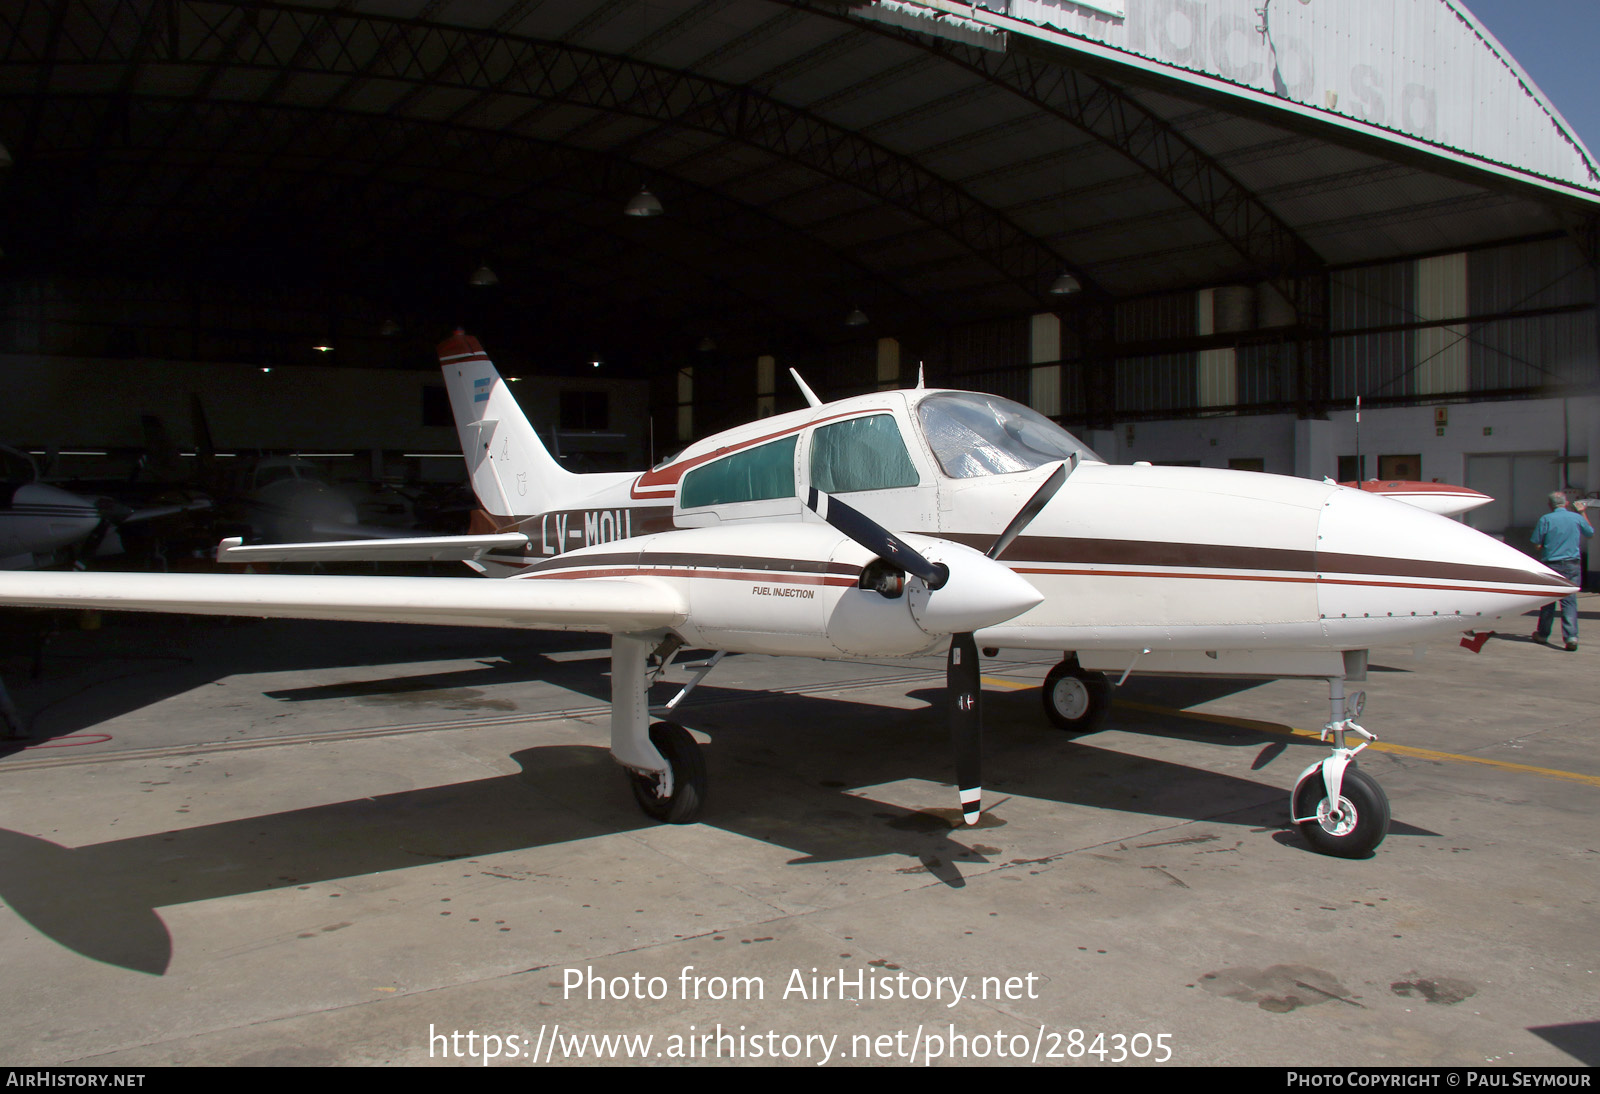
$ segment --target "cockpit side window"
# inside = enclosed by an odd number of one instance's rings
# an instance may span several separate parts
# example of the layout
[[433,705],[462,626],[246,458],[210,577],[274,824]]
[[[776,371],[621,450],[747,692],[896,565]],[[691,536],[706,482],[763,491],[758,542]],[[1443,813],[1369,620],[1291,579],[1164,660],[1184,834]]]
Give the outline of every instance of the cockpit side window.
[[690,471],[684,477],[679,497],[679,505],[682,509],[795,496],[794,456],[798,437],[790,436],[774,442],[738,452]]
[[893,414],[878,414],[820,426],[813,431],[810,449],[810,476],[812,486],[829,494],[917,486],[921,479],[910,458]]
[[1032,409],[996,396],[973,393],[941,393],[928,396],[918,406],[918,417],[927,440],[945,475],[958,479],[1023,471],[1078,455],[1085,461],[1104,462],[1099,456],[1071,434]]

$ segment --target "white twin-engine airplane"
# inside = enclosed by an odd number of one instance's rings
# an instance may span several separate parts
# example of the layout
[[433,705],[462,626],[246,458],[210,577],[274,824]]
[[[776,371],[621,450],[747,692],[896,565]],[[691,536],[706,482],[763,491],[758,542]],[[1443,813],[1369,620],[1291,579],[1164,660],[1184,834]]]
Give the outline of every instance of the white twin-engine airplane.
[[630,772],[636,799],[651,817],[681,823],[697,817],[707,784],[698,744],[677,724],[651,721],[648,690],[652,654],[665,664],[679,648],[822,657],[916,656],[947,648],[951,731],[964,818],[974,824],[980,813],[979,648],[1062,651],[1043,688],[1047,715],[1063,729],[1096,727],[1109,706],[1108,672],[1323,678],[1330,682],[1332,755],[1304,771],[1292,792],[1292,818],[1320,852],[1364,856],[1385,837],[1390,809],[1382,789],[1350,761],[1373,736],[1354,722],[1343,685],[1365,677],[1367,650],[1479,629],[1572,591],[1558,575],[1505,544],[1422,509],[1325,482],[1229,470],[1110,465],[1047,418],[998,396],[916,388],[822,403],[796,375],[809,407],[706,438],[646,473],[569,474],[548,453],[477,341],[458,332],[439,351],[472,483],[493,531],[469,536],[248,547],[225,541],[221,561],[456,558],[506,581],[270,575],[47,574],[0,580],[0,603],[590,631],[612,635],[612,754]]

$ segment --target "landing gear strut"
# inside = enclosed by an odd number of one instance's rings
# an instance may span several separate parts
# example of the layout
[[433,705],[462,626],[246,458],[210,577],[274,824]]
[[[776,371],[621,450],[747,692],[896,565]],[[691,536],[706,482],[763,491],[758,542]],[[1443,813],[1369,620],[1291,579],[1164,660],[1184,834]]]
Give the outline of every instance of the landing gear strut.
[[1047,676],[1043,690],[1043,701],[1046,714],[1056,727],[1069,732],[1086,733],[1098,731],[1108,712],[1110,703],[1110,685],[1103,673],[1084,670],[1079,666],[1076,656],[1071,656],[1056,665]]
[[[1331,756],[1307,768],[1298,779],[1291,799],[1291,817],[1315,851],[1338,857],[1357,858],[1370,854],[1386,837],[1391,817],[1389,801],[1380,785],[1357,768],[1353,757],[1377,737],[1354,722],[1365,697],[1358,697],[1354,713],[1347,711],[1343,679],[1330,679],[1331,718],[1321,734],[1325,742],[1331,733],[1334,743]],[[1351,731],[1364,739],[1353,750],[1345,746],[1345,734]]]
[[666,823],[685,824],[697,820],[707,794],[706,768],[700,746],[683,726],[664,721],[650,725],[648,659],[651,652],[661,646],[661,636],[616,634],[612,640],[612,756],[627,769],[635,800],[649,817]]

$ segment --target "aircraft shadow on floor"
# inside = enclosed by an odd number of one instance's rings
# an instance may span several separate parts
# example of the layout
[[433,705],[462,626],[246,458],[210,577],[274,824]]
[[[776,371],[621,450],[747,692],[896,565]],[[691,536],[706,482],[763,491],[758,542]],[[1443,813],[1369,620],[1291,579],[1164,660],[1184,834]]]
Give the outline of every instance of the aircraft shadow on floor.
[[1600,1023],[1592,1021],[1540,1027],[1529,1027],[1529,1031],[1533,1033],[1588,1067],[1600,1066]]
[[[901,855],[944,886],[962,888],[965,870],[1004,861],[1006,800],[1018,795],[1094,810],[1113,810],[1262,830],[1287,824],[1287,787],[1116,751],[1042,727],[1034,691],[987,696],[988,813],[974,829],[958,826],[943,718],[939,710],[886,708],[811,696],[713,692],[683,719],[713,738],[706,752],[712,787],[703,823],[798,852],[790,866]],[[582,840],[652,826],[636,810],[624,777],[601,744],[536,746],[514,754],[520,774],[419,789],[70,848],[14,831],[0,830],[0,898],[43,934],[84,956],[138,971],[161,975],[171,962],[173,942],[157,908]],[[909,808],[872,798],[868,787],[910,779],[928,781],[925,806]],[[1074,848],[1083,845],[1070,812],[1051,821]],[[1213,739],[1220,729],[1185,734]]]
[[466,689],[544,679],[555,669],[601,677],[594,663],[557,664],[546,653],[589,649],[605,643],[603,635],[289,620],[201,619],[132,613],[108,619],[102,631],[65,629],[47,642],[40,679],[30,678],[32,655],[14,644],[5,665],[6,683],[31,732],[29,742],[0,741],[0,759],[26,746],[97,728],[117,718],[230,676],[476,659],[482,669],[404,677],[383,676],[367,682],[267,693],[285,701],[360,695],[391,696],[451,688]]

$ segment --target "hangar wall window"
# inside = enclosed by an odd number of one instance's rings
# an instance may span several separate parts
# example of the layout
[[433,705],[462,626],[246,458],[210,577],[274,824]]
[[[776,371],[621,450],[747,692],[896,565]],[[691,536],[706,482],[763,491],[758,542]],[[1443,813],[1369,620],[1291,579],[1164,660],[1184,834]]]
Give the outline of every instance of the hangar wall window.
[[1401,480],[1416,481],[1421,479],[1421,454],[1404,454],[1400,455],[1379,455],[1379,479],[1388,480]]
[[757,418],[769,417],[776,413],[776,364],[775,357],[771,355],[760,355],[757,360]]
[[[1421,454],[1391,454],[1377,456],[1377,473],[1373,480],[1396,481],[1421,481]],[[1355,455],[1343,455],[1338,457],[1338,482],[1365,480],[1368,461],[1365,454],[1358,459]]]
[[916,486],[921,480],[910,458],[893,415],[880,414],[836,423],[817,428],[812,435],[810,465],[811,484],[819,490],[834,493]]
[[792,436],[774,442],[734,454],[690,471],[685,475],[680,492],[680,509],[795,496],[794,456],[798,437]]

